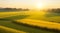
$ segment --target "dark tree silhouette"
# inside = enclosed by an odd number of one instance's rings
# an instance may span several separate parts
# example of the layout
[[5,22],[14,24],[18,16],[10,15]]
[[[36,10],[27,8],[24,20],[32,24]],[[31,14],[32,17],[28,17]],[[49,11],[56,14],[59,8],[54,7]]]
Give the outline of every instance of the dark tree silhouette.
[[60,13],[60,8],[56,8],[58,9],[49,9],[48,12],[53,13]]

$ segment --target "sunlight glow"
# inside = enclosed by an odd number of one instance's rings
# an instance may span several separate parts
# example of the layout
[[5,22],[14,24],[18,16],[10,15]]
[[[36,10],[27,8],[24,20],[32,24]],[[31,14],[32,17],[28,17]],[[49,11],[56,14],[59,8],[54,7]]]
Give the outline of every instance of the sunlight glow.
[[43,3],[37,3],[36,6],[37,9],[43,9],[44,5]]

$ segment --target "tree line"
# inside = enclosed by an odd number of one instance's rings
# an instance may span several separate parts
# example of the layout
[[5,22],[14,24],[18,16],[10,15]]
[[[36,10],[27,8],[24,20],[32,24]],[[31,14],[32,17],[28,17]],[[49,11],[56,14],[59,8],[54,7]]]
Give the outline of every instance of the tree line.
[[0,11],[29,11],[29,9],[27,7],[26,9],[20,8],[0,8]]
[[47,11],[51,13],[60,13],[60,8],[55,8],[57,9],[48,9]]

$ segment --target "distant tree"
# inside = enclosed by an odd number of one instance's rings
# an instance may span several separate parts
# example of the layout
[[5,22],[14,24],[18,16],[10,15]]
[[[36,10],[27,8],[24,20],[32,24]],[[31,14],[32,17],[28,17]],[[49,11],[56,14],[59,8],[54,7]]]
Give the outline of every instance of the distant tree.
[[29,11],[29,9],[27,7],[26,9],[20,8],[16,9],[18,8],[0,8],[0,11]]
[[58,9],[49,9],[48,12],[53,13],[60,13],[60,8],[56,8]]
[[24,9],[20,8],[18,10],[22,11]]
[[54,12],[59,13],[60,13],[60,8],[59,8]]
[[4,8],[4,10],[12,10],[12,8]]

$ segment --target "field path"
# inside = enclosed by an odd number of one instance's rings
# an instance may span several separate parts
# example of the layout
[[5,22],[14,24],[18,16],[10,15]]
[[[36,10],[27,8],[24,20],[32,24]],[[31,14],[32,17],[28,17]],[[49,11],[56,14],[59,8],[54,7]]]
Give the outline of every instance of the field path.
[[24,19],[20,20],[16,20],[21,23],[25,23],[31,25],[42,27],[46,27],[52,29],[59,29],[60,31],[60,23],[51,22],[45,21],[36,20],[30,19]]

